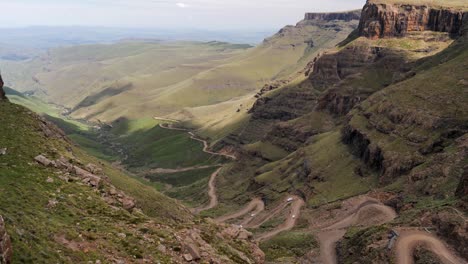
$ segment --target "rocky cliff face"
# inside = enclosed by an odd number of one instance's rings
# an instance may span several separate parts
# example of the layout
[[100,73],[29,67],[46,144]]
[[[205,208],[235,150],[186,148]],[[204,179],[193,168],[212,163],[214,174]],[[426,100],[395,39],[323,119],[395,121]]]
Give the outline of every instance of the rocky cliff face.
[[4,89],[3,90],[4,83],[2,78],[0,74],[0,100],[4,100],[7,99],[6,96]]
[[430,30],[431,31],[446,32],[455,35],[460,35],[463,22],[463,17],[467,12],[449,9],[438,9],[423,5],[391,4],[379,4],[368,1],[362,12],[359,28],[359,35],[371,38],[396,37],[404,36],[409,32]]
[[6,231],[4,221],[1,215],[0,217],[0,263],[3,264],[9,264],[11,263],[12,255],[12,247],[10,238]]
[[322,20],[326,21],[339,20],[349,21],[354,20],[359,20],[360,18],[360,11],[350,11],[348,12],[325,13],[306,13],[305,16],[305,20]]

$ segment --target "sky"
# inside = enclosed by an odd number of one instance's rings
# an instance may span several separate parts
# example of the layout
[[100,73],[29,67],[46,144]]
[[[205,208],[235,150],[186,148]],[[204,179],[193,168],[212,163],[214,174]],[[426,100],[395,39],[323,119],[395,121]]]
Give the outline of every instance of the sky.
[[95,26],[137,28],[192,28],[213,30],[226,29],[264,29],[279,28],[288,24],[294,24],[303,18],[305,12],[318,12],[341,11],[359,9],[365,4],[365,0],[0,0],[0,27],[49,26]]

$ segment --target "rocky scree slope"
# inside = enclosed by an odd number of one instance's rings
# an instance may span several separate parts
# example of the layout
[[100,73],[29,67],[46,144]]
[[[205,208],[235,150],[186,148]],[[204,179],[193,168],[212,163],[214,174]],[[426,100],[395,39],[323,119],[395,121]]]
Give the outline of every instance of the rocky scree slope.
[[68,141],[63,132],[44,119],[22,107],[3,100],[0,104],[0,181],[0,198],[2,205],[0,209],[0,263],[81,263],[90,261],[96,263],[184,263],[192,261],[218,263],[261,263],[264,255],[250,239],[248,234],[238,238],[238,234],[223,231],[231,226],[220,226],[193,218],[189,211],[176,201],[168,198],[107,164],[89,156]]
[[[382,202],[393,207],[401,216],[386,226],[349,230],[341,244],[339,260],[343,262],[388,263],[394,258],[385,248],[389,227],[405,226],[428,227],[457,250],[460,255],[467,258],[466,205],[467,132],[468,100],[467,95],[468,17],[467,12],[445,5],[434,7],[409,4],[376,3],[370,0],[363,10],[359,29],[335,49],[325,52],[310,62],[305,72],[307,79],[297,84],[281,87],[263,94],[254,106],[248,126],[230,138],[239,149],[242,158],[227,172],[219,177],[220,189],[225,192],[220,196],[220,204],[242,204],[251,197],[262,197],[268,211],[269,205],[282,198],[284,193],[294,193],[304,198],[309,206],[306,210],[373,190]],[[382,23],[377,34],[369,34],[369,26]],[[378,8],[377,15],[368,14],[373,8]],[[241,190],[243,194],[232,191],[233,186]],[[414,10],[425,10],[422,15]],[[387,17],[396,17],[395,22]]]

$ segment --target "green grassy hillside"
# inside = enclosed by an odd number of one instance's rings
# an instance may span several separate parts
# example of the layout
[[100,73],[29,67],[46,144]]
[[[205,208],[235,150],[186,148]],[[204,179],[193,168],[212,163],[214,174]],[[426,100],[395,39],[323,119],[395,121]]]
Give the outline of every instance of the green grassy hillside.
[[[247,45],[236,45],[218,42],[197,43],[193,42],[125,42],[109,45],[87,45],[53,49],[33,60],[18,62],[0,61],[10,84],[21,91],[32,91],[40,98],[70,108],[72,118],[111,122],[123,117],[133,120],[177,113],[175,117],[185,121],[190,119],[194,126],[203,128],[207,136],[220,138],[239,125],[234,125],[245,119],[243,113],[236,114],[237,106],[251,107],[253,95],[267,82],[276,79],[299,77],[298,73],[321,50],[332,47],[344,39],[357,25],[357,21],[346,22],[342,21],[329,22],[325,21],[302,21],[298,25],[286,27],[257,47],[248,49]],[[207,117],[205,112],[217,109]]]
[[[121,262],[128,263],[155,262],[166,263],[180,263],[184,261],[181,254],[187,254],[185,237],[193,231],[195,227],[203,233],[204,239],[192,237],[194,245],[203,244],[204,259],[213,259],[225,263],[238,263],[241,258],[253,258],[251,243],[245,240],[232,241],[220,239],[221,228],[205,222],[193,222],[193,216],[178,202],[163,195],[150,187],[114,168],[107,163],[90,156],[67,140],[59,130],[45,120],[23,107],[9,102],[0,101],[0,123],[0,148],[6,148],[5,154],[0,155],[0,215],[5,219],[6,229],[11,238],[13,249],[13,263],[80,263],[93,262],[110,263]],[[93,189],[76,176],[62,169],[40,165],[34,159],[39,153],[53,160],[63,156],[75,166],[83,167],[90,162],[96,164],[103,169],[102,174],[103,184]],[[108,199],[113,191],[135,200],[136,209],[125,210],[121,205],[115,204],[111,205]]]
[[[462,35],[451,38],[448,34],[437,32],[418,32],[400,38],[370,39],[354,36],[337,48],[324,53],[315,60],[307,79],[281,87],[260,96],[243,126],[234,133],[218,143],[218,147],[237,147],[244,156],[218,177],[220,206],[208,213],[219,215],[245,204],[254,197],[261,197],[268,207],[284,198],[285,194],[295,194],[305,198],[307,205],[303,211],[305,224],[296,227],[296,232],[311,232],[312,226],[319,225],[314,215],[322,211],[321,218],[330,213],[331,207],[344,205],[348,199],[362,194],[373,195],[400,213],[396,220],[380,227],[350,229],[343,240],[341,261],[345,263],[359,262],[364,259],[370,263],[391,263],[395,258],[382,246],[368,250],[376,244],[386,245],[386,233],[397,227],[428,227],[466,259],[466,232],[462,231],[464,224],[462,220],[466,214],[466,176],[467,159],[466,147],[468,99],[466,95],[467,58],[466,29]],[[283,238],[287,255],[296,248],[295,238]],[[284,256],[273,251],[264,243],[268,258],[280,262]],[[310,260],[317,255],[293,256],[294,261]],[[319,249],[310,245],[311,253]],[[432,222],[425,220],[432,216]]]
[[[113,251],[116,258],[127,258],[134,255],[156,259],[169,259],[156,251],[151,252],[131,241],[138,238],[137,231],[126,227],[132,224],[142,227],[149,220],[145,215],[131,214],[123,210],[114,210],[99,198],[99,193],[94,192],[91,188],[77,182],[66,182],[60,179],[61,174],[56,169],[43,167],[34,162],[34,157],[42,153],[52,157],[63,154],[72,156],[84,162],[98,162],[62,139],[46,137],[43,133],[40,119],[22,107],[10,103],[0,102],[1,114],[1,127],[0,146],[7,148],[7,154],[0,157],[0,185],[2,189],[0,214],[5,218],[8,230],[12,238],[15,263],[38,263],[57,262],[68,263],[110,258]],[[104,170],[114,185],[135,196],[143,211],[162,224],[190,222],[192,217],[180,206],[174,206],[175,202],[106,165]],[[77,251],[67,245],[66,240],[84,244],[89,252]],[[127,233],[129,237],[126,241],[117,237],[117,233]],[[53,208],[47,207],[51,200],[57,201],[57,206]],[[109,239],[102,239],[113,233]],[[154,233],[155,237],[163,235]]]

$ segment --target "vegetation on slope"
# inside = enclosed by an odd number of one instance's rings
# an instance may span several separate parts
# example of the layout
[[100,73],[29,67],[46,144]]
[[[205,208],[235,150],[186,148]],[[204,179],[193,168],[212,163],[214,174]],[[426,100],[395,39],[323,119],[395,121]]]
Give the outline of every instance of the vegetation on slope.
[[[62,133],[44,119],[20,106],[5,101],[0,103],[1,116],[0,137],[0,147],[6,149],[6,154],[0,156],[0,193],[2,204],[0,212],[6,222],[7,231],[12,238],[14,261],[24,263],[79,263],[88,261],[106,263],[122,262],[129,263],[145,262],[178,263],[184,261],[181,254],[190,254],[187,250],[188,245],[198,247],[205,254],[202,258],[211,258],[223,263],[235,263],[248,259],[257,259],[254,255],[255,246],[246,240],[219,239],[222,228],[206,222],[200,222],[195,226],[192,215],[176,201],[159,193],[153,188],[125,175],[108,164],[86,154],[67,140]],[[110,182],[101,187],[92,188],[67,172],[53,167],[47,167],[35,162],[35,157],[40,154],[54,159],[63,156],[73,162],[74,166],[82,166],[91,162],[103,168],[103,173]],[[135,199],[136,208],[126,210],[118,206],[111,206],[104,197],[115,188],[107,186],[113,186]],[[205,238],[201,238],[197,232],[202,232]]]

